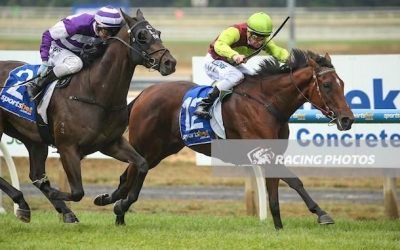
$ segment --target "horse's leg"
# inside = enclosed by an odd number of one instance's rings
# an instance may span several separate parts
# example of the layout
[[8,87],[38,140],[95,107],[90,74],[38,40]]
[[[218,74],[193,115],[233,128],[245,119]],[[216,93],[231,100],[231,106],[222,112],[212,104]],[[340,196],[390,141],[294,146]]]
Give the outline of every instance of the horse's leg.
[[304,188],[302,181],[298,178],[282,178],[282,180],[288,184],[291,188],[297,191],[300,196],[306,204],[310,212],[317,214],[318,218],[317,220],[319,224],[334,224],[334,220],[323,210],[319,207],[319,206],[310,196]]
[[[127,140],[122,137],[118,141],[106,148],[100,151],[101,152],[114,158],[122,161],[130,163],[126,171],[126,176],[122,175],[122,179],[125,180],[124,184],[120,183],[120,187],[125,187],[132,186],[128,194],[126,199],[117,202],[114,207],[114,212],[117,216],[117,224],[124,224],[124,218],[125,212],[129,209],[130,205],[136,201],[138,197],[140,191],[149,168],[148,164],[145,158],[140,155],[129,143]],[[130,180],[131,182],[127,181]]]
[[59,199],[61,200],[78,202],[82,199],[84,195],[84,191],[82,182],[81,167],[80,163],[81,157],[79,153],[77,148],[73,145],[61,145],[57,148],[60,154],[60,159],[65,172],[67,176],[68,182],[70,187],[71,193],[63,192],[58,191],[54,196],[55,199]]
[[0,177],[0,189],[6,193],[13,201],[14,203],[18,204],[18,208],[16,212],[16,214],[17,218],[26,223],[30,222],[31,214],[29,205],[28,205],[23,196],[22,192],[15,188],[9,183],[7,181]]
[[279,179],[275,178],[266,178],[266,186],[268,194],[270,211],[272,215],[275,228],[277,230],[283,229],[282,221],[281,221],[279,204],[278,189]]
[[131,184],[131,189],[125,199],[121,199],[116,202],[114,206],[114,212],[116,215],[116,225],[125,225],[125,219],[124,221],[125,214],[129,209],[131,205],[137,201],[145,179],[147,174],[147,172],[143,172],[139,171],[138,170],[133,164],[130,164],[128,168],[132,174],[128,176],[128,179],[132,179],[133,181]]
[[45,162],[47,157],[48,151],[48,146],[44,144],[25,144],[29,152],[30,168],[30,178],[35,186],[43,193],[52,204],[58,213],[62,214],[63,220],[66,223],[72,223],[79,222],[74,213],[69,209],[64,201],[58,199],[54,199],[54,194],[60,191],[51,187],[50,182],[47,177],[45,173]]
[[129,189],[128,176],[128,171],[136,171],[136,168],[128,166],[127,168],[120,177],[120,181],[117,189],[110,195],[107,193],[101,194],[96,196],[94,200],[94,204],[98,206],[103,206],[111,204],[117,201],[118,200],[126,197],[128,193]]
[[[323,224],[333,224],[334,220],[324,211],[320,208],[318,204],[313,200],[305,189],[302,182],[299,178],[295,177],[291,178],[282,178],[282,180],[288,184],[291,188],[297,191],[297,192],[306,204],[310,212],[317,214],[318,218],[318,223]],[[289,128],[287,123],[279,132],[279,138],[284,139],[288,139],[289,135]],[[291,172],[289,176],[295,176],[295,174],[290,171]],[[287,171],[289,171],[288,168]]]

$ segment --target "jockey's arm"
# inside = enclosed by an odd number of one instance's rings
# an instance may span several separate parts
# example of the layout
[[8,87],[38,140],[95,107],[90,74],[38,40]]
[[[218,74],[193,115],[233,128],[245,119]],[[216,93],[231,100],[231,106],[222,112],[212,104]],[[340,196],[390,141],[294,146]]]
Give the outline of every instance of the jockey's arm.
[[232,59],[234,55],[238,55],[239,53],[231,48],[231,45],[238,41],[240,38],[240,34],[238,29],[233,27],[229,27],[222,32],[217,39],[214,44],[214,48],[215,52],[219,55],[227,58]]
[[42,42],[40,48],[40,52],[42,60],[43,61],[47,61],[49,57],[49,52],[51,44],[52,41],[69,37],[75,34],[79,28],[69,19],[66,18],[58,22],[53,26],[49,29],[44,32],[42,36]]
[[270,54],[271,55],[281,62],[285,62],[289,56],[290,55],[288,51],[285,49],[276,45],[273,41],[269,41],[265,48],[266,53]]

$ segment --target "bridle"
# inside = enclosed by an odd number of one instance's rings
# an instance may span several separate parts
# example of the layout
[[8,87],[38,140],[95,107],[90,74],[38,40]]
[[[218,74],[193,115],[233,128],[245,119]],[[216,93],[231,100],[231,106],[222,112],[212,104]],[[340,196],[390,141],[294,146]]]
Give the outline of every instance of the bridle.
[[[320,77],[328,73],[335,72],[335,68],[327,68],[317,73],[314,67],[313,72],[313,76],[312,74],[313,82],[313,86],[308,91],[312,93],[311,94],[309,98],[304,94],[294,82],[293,77],[293,71],[292,67],[288,67],[290,68],[290,72],[289,74],[291,83],[295,86],[296,90],[302,95],[302,97],[314,107],[322,112],[326,117],[330,119],[331,120],[327,123],[332,125],[337,118],[333,111],[331,109],[327,104],[325,100],[322,96],[318,81],[318,77]],[[320,99],[321,99],[323,103],[323,107],[320,106],[312,102],[312,97],[314,88],[316,89]]]
[[[318,82],[318,77],[320,77],[327,73],[335,72],[335,68],[325,68],[327,69],[316,73],[315,68],[313,70],[313,87],[310,88],[311,94],[315,86],[320,97],[324,105],[321,107],[317,105],[311,101],[312,95],[308,98],[299,88],[294,82],[293,77],[293,69],[289,65],[290,72],[289,74],[291,82],[304,99],[317,109],[321,111],[326,117],[330,119],[329,124],[333,124],[337,118],[334,113],[329,107],[326,102],[322,97]],[[278,121],[283,123],[288,121],[289,117],[284,117],[280,111],[271,103],[266,103],[244,92],[239,92],[235,90],[232,92],[241,96],[246,97],[260,104],[277,118]],[[260,80],[260,87],[262,90],[262,84]]]
[[[129,37],[130,43],[128,43],[119,37],[115,36],[110,37],[106,40],[114,39],[119,41],[123,44],[133,52],[131,56],[133,59],[135,54],[141,57],[144,66],[145,66],[151,70],[159,70],[161,63],[162,59],[169,50],[165,47],[160,49],[149,52],[146,51],[149,46],[151,41],[156,40],[160,40],[159,36],[157,35],[158,31],[153,28],[146,20],[140,20],[135,23],[132,27],[129,27],[128,23],[126,22],[127,33],[129,33]],[[140,32],[147,32],[152,36],[145,40],[140,39],[139,36]],[[161,56],[158,60],[151,56],[159,52],[163,52]],[[139,24],[145,24],[145,28],[137,29]]]

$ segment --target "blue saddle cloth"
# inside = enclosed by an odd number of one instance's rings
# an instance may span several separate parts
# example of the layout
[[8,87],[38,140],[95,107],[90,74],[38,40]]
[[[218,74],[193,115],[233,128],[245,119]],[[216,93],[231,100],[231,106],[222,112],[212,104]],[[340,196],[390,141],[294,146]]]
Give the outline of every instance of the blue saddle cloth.
[[26,64],[10,71],[9,76],[0,92],[0,107],[18,116],[28,120],[32,122],[36,122],[36,105],[34,101],[30,101],[30,99],[25,86],[14,86],[27,80],[31,79],[36,76],[40,65],[32,65]]
[[186,145],[186,146],[190,146],[200,144],[211,143],[211,140],[216,138],[216,136],[210,125],[210,120],[201,118],[193,114],[196,109],[198,103],[211,91],[212,87],[210,86],[197,86],[192,88],[187,92],[183,98],[183,101],[180,113],[180,130],[182,139]]

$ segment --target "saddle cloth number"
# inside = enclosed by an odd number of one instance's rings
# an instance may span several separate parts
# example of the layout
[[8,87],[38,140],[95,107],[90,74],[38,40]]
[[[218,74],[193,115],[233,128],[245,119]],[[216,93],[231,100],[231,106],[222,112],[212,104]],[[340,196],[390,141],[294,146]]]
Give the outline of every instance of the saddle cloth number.
[[182,105],[182,107],[184,110],[186,115],[185,116],[185,130],[188,131],[195,129],[200,129],[204,128],[204,125],[202,121],[198,120],[198,117],[196,116],[191,116],[189,110],[190,109],[196,108],[198,103],[203,99],[199,97],[195,98],[190,97],[186,99]]

